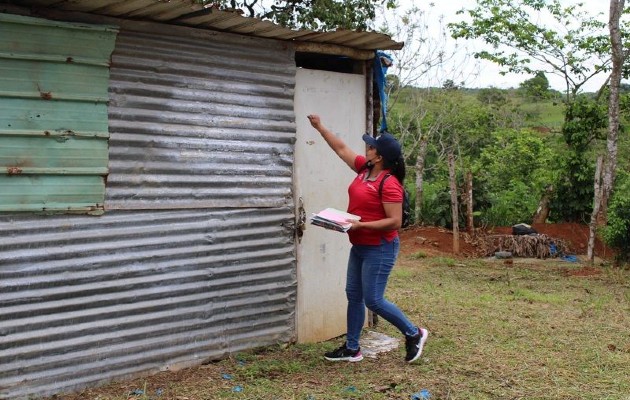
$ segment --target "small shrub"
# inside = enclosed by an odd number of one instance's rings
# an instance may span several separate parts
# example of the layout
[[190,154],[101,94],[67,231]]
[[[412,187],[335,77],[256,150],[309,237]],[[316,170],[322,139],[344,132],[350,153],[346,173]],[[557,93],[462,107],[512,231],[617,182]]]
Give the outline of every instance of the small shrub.
[[422,251],[417,251],[419,252],[414,253],[409,256],[410,259],[416,259],[414,260],[426,258],[427,256],[427,254],[426,253]]
[[432,259],[432,265],[437,266],[446,266],[451,267],[455,266],[458,262],[454,259],[449,257],[436,257]]

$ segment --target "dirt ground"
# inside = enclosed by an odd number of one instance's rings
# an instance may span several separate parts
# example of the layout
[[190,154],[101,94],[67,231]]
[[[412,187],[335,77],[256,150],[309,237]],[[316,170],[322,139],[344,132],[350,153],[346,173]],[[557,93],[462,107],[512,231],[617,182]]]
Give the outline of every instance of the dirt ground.
[[[433,227],[411,227],[401,232],[401,255],[407,255],[422,252],[429,256],[446,256],[453,257],[453,236],[451,231],[443,228]],[[531,226],[539,233],[547,235],[551,238],[562,240],[566,243],[571,253],[577,256],[586,255],[589,235],[589,229],[587,225],[572,223],[563,223],[561,224],[536,224]],[[484,256],[479,253],[479,248],[476,244],[481,235],[505,234],[510,235],[512,231],[512,227],[499,227],[471,235],[467,231],[460,232],[460,257],[472,258]],[[610,259],[614,257],[613,251],[606,247],[600,240],[596,238],[595,252],[596,256],[603,259]]]

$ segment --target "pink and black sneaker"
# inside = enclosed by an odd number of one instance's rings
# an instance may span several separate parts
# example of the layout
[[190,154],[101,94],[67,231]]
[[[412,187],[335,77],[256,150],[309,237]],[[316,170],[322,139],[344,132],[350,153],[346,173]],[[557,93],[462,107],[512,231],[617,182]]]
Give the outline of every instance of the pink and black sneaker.
[[340,347],[333,351],[324,354],[325,359],[331,361],[340,361],[357,362],[363,359],[360,349],[354,350],[348,349],[346,346],[346,342]]

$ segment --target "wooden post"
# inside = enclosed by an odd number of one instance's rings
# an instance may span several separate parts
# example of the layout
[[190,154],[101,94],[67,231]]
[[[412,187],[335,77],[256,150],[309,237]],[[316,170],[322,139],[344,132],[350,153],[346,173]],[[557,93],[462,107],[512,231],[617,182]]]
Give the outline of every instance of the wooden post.
[[553,185],[548,185],[539,202],[539,205],[535,214],[534,213],[532,224],[545,224],[550,212],[549,204],[554,190]]
[[597,223],[598,216],[602,200],[602,192],[603,156],[598,156],[594,182],[594,198],[593,207],[590,224],[589,225],[589,236],[587,252],[587,258],[591,266],[594,262],[594,252]]
[[414,223],[419,224],[421,220],[421,213],[423,201],[423,187],[424,169],[425,159],[427,151],[428,145],[428,139],[426,135],[422,135],[422,139],[421,139],[415,166],[416,178],[416,187],[415,208]]
[[372,62],[370,61],[366,61],[365,66],[367,99],[366,100],[367,104],[366,105],[366,132],[374,133],[374,114],[375,116],[374,107],[373,73]]
[[465,179],[465,197],[467,213],[467,232],[474,233],[474,217],[473,212],[474,214],[473,203],[473,176],[471,171],[467,171]]
[[448,163],[449,173],[450,191],[451,203],[452,217],[453,249],[453,254],[459,254],[460,249],[459,242],[459,229],[458,210],[457,187],[456,182],[455,159],[454,153],[452,149],[449,149],[448,154]]

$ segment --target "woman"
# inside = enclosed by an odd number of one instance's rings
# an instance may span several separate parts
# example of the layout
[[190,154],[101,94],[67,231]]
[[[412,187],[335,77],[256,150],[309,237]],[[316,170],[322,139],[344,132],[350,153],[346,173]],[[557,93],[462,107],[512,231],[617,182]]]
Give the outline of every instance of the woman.
[[360,216],[361,221],[353,221],[348,234],[352,246],[347,266],[346,293],[348,301],[346,342],[339,348],[324,355],[327,360],[356,362],[363,359],[360,349],[359,341],[365,318],[365,307],[394,325],[406,338],[406,361],[410,363],[419,358],[428,336],[428,331],[413,324],[396,305],[384,299],[384,294],[388,278],[395,263],[399,249],[398,231],[402,222],[403,183],[405,174],[405,168],[400,144],[390,133],[384,133],[376,139],[366,134],[362,136],[366,144],[365,156],[357,154],[344,143],[340,138],[324,127],[318,115],[309,115],[308,119],[330,147],[357,175],[348,188],[349,198],[348,212]]

